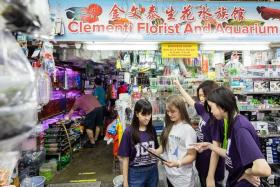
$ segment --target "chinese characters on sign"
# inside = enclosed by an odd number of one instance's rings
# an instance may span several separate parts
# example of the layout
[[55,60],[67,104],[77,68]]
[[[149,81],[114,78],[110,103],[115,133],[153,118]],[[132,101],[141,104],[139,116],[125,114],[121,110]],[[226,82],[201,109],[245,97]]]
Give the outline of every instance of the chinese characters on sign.
[[65,2],[64,14],[66,26],[66,34],[91,34],[96,33],[98,37],[102,35],[118,37],[122,35],[123,39],[131,33],[140,38],[145,39],[145,38],[168,41],[169,36],[176,40],[185,40],[194,41],[193,38],[197,38],[201,36],[210,38],[210,36],[217,37],[222,35],[229,38],[232,36],[260,37],[267,36],[277,37],[279,35],[280,21],[280,3],[276,3],[277,5],[266,3],[233,3],[227,2],[223,3],[217,2],[191,2],[161,3],[136,1],[125,3],[119,0],[116,0],[111,3],[88,3],[84,2],[82,7],[70,6]]
[[[180,14],[179,16],[181,20],[186,21],[191,21],[195,20],[195,18],[193,12],[197,11],[197,16],[202,20],[208,20],[210,17],[218,20],[233,19],[238,21],[242,21],[246,19],[245,16],[245,9],[242,7],[234,7],[233,10],[229,10],[225,7],[221,6],[216,8],[217,9],[212,11],[215,13],[211,13],[211,12],[210,8],[206,5],[202,5],[198,7],[192,7],[191,5],[187,5],[182,8],[184,9],[178,10],[174,10],[176,9],[172,6],[171,6],[165,9],[166,10],[162,13],[166,14],[162,17],[161,17],[155,5],[153,5],[153,4],[146,8],[144,7],[137,7],[136,5],[132,5],[129,10],[128,14],[130,18],[138,19],[142,19],[144,18],[143,14],[146,14],[146,18],[150,20],[161,18],[165,19],[167,21],[174,21],[176,20],[175,16],[178,12]],[[126,14],[126,13],[123,8],[116,4],[115,3],[111,9],[109,16],[114,20],[120,18],[120,14]]]

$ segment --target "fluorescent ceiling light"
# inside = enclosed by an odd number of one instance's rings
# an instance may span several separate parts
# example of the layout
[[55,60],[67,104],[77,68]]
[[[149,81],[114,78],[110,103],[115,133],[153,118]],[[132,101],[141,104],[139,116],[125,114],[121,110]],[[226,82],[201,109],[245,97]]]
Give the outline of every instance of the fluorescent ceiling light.
[[75,47],[76,49],[80,49],[82,44],[80,43],[75,43]]
[[86,44],[85,49],[90,50],[158,50],[159,48],[159,44],[155,42],[117,42],[95,42],[92,44]]
[[62,48],[66,48],[70,47],[66,44],[63,43],[58,45],[60,46],[58,47]]
[[82,43],[86,44],[93,44],[95,42],[87,41]]
[[271,43],[267,42],[202,42],[200,46],[200,50],[205,50],[203,51],[212,50],[218,50],[222,51],[231,50],[266,50],[270,49],[269,44]]

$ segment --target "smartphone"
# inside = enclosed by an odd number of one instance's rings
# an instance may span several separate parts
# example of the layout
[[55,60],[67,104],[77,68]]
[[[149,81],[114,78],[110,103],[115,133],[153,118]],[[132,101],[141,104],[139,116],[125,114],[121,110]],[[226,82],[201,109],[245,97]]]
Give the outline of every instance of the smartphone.
[[152,152],[147,148],[144,146],[140,144],[140,146],[150,153],[152,155],[160,160],[164,162],[167,162],[167,160],[166,160],[160,156],[157,155]]

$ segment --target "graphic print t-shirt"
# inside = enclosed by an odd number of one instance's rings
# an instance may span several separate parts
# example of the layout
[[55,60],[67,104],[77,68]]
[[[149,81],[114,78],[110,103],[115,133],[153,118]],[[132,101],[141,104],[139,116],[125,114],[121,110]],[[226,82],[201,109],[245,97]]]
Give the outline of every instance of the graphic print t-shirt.
[[259,145],[259,140],[256,132],[252,124],[248,120],[247,118],[241,115],[238,115],[235,120],[228,144],[226,160],[226,166],[229,173],[227,184],[228,187],[234,186],[237,187],[249,187],[253,186],[248,182],[244,180],[237,182],[238,180],[243,174],[246,169],[252,167],[253,160],[264,158],[264,157],[260,150]]
[[[181,159],[185,156],[188,151],[188,147],[192,144],[197,142],[197,138],[196,134],[194,130],[189,124],[183,123],[178,123],[180,124],[173,125],[173,126],[169,134],[167,147],[167,151],[163,153],[163,157],[167,160],[177,160]],[[192,164],[188,165],[185,165],[179,168],[168,168],[166,165],[165,167],[167,174],[171,176],[178,175],[185,175],[192,172]]]
[[[200,121],[199,126],[196,130],[197,135],[198,139],[198,142],[211,142],[212,144],[212,141],[223,142],[223,125],[224,125],[222,120],[215,120],[214,123],[210,124],[210,117],[209,113],[205,110],[205,108],[203,104],[199,102],[195,102],[195,108],[197,112],[197,114],[201,117]],[[206,178],[208,174],[208,171],[210,162],[211,152],[210,150],[206,150],[201,153],[198,153],[197,156],[196,163],[196,167],[201,176],[205,177]],[[224,159],[221,157],[219,157],[219,161],[216,169],[215,178],[218,182],[219,181],[223,180],[224,176]]]
[[153,129],[154,140],[153,139],[150,134],[149,134],[145,131],[139,131],[139,134],[140,142],[135,145],[133,144],[132,139],[132,127],[127,127],[122,137],[118,152],[118,155],[124,157],[129,157],[129,165],[132,166],[143,166],[147,165],[156,164],[158,159],[149,154],[147,150],[140,146],[140,144],[145,147],[147,148],[151,148],[155,149],[159,147],[159,145],[156,137],[156,133],[155,129]]

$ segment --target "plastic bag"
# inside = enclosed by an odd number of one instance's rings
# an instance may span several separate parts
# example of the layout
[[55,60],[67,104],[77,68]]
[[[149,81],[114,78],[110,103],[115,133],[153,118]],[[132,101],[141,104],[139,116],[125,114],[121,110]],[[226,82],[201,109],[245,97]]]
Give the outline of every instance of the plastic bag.
[[21,49],[15,40],[15,39],[9,32],[0,31],[0,42],[1,40],[0,47],[0,107],[5,106],[11,106],[37,100],[36,96],[34,96],[34,86],[35,76],[31,66],[29,62]]
[[[16,136],[10,137],[12,138],[5,139],[0,141],[0,152],[3,151],[3,152],[6,151],[11,151],[18,147],[22,141],[29,137],[30,135],[33,131],[34,130],[30,127],[29,126],[29,130]],[[33,127],[36,124],[32,124]]]
[[2,18],[5,24],[5,28],[11,31],[16,32],[31,33],[35,30],[37,30],[40,28],[41,24],[38,17],[30,12],[27,5],[21,1],[17,1],[13,1],[8,3],[8,2],[3,1],[1,12]]
[[31,34],[35,33],[46,36],[50,35],[52,31],[52,26],[50,18],[49,6],[47,0],[6,0],[2,0],[0,8],[0,22],[1,22],[0,26],[0,30],[7,29],[14,32],[21,32]]
[[54,34],[53,31],[54,24],[51,22],[51,17],[49,5],[48,0],[25,0],[23,1],[29,2],[29,11],[36,15],[38,17],[41,24],[40,30],[38,30],[38,34],[45,37],[50,38],[50,36]]
[[40,69],[39,68],[36,72],[36,84],[37,92],[38,104],[42,106],[45,105],[50,101],[51,97],[51,90],[52,92],[51,86],[51,82],[50,78],[47,73]]
[[12,106],[2,107],[0,109],[0,124],[1,128],[0,135],[0,141],[3,139],[9,138],[25,132],[29,130],[34,124],[37,120],[37,109],[35,104],[31,103],[28,103],[20,105],[11,107]]

